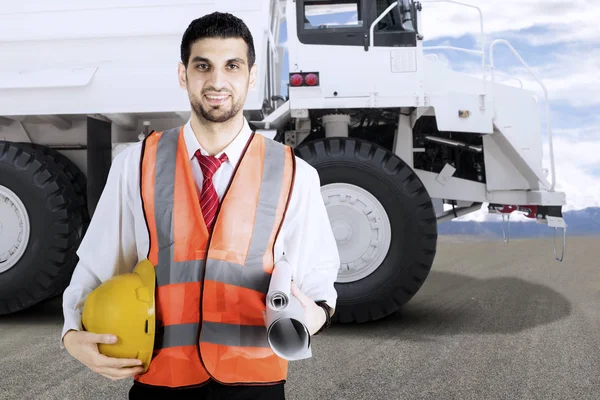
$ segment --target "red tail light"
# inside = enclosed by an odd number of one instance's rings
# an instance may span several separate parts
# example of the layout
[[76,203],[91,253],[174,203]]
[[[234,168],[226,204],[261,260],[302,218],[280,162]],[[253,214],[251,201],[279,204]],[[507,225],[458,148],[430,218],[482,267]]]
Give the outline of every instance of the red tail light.
[[319,86],[320,82],[319,77],[319,72],[307,72],[305,73],[301,72],[299,73],[290,73],[290,79],[289,77],[290,86],[294,87],[311,86]]
[[290,85],[293,86],[302,86],[304,82],[304,79],[302,75],[298,74],[293,74],[290,78]]
[[306,76],[305,81],[308,86],[317,86],[318,84],[318,76],[315,74],[311,73],[307,75]]

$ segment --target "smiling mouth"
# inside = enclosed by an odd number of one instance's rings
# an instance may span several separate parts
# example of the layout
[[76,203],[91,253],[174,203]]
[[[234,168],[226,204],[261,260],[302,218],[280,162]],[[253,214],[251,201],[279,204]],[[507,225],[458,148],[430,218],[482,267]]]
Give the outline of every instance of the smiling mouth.
[[229,95],[204,95],[210,100],[221,100],[225,99],[229,97]]
[[227,101],[230,96],[231,95],[204,95],[208,104],[212,106],[217,106],[221,105]]

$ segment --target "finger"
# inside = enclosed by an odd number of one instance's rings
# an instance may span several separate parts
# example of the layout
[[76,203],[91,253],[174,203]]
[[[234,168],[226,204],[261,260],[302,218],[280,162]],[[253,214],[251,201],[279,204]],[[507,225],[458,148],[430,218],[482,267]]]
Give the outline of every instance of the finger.
[[142,361],[138,359],[115,358],[106,356],[98,353],[95,364],[100,367],[119,368],[129,367],[142,365]]
[[108,377],[111,379],[122,379],[130,377],[138,374],[143,371],[143,367],[133,367],[129,368],[104,368],[99,370],[99,373],[104,376]]
[[292,281],[291,286],[291,290],[293,294],[297,296],[299,293],[300,295],[300,291],[295,283],[295,282]]
[[116,343],[117,339],[118,338],[114,335],[108,334],[99,334],[88,332],[86,332],[87,334],[84,339],[88,342],[93,343],[112,344]]
[[310,299],[299,290],[297,286],[293,283],[292,282],[292,286],[291,290],[293,295],[300,301],[302,305],[306,307],[309,303]]
[[291,289],[292,293],[297,297],[302,300],[306,300],[308,298],[300,290],[297,285],[293,282],[292,281]]
[[140,373],[144,370],[142,366],[137,366],[135,367],[117,368],[107,367],[103,367],[92,369],[96,372],[102,375],[113,378],[122,378],[135,375]]

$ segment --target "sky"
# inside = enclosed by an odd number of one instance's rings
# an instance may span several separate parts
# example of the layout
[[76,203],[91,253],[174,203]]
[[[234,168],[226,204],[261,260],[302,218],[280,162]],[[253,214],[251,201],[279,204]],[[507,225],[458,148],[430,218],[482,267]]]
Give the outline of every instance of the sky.
[[[600,23],[600,0],[467,0],[466,3],[479,7],[483,13],[487,47],[494,39],[507,39],[548,89],[556,173],[556,190],[566,192],[567,202],[564,211],[600,206]],[[481,49],[479,14],[476,9],[463,7],[455,4],[423,1],[421,32],[425,35],[425,46],[444,45],[474,49]],[[539,85],[529,73],[506,47],[498,46],[494,52],[495,64],[498,71],[521,80],[525,88],[535,91],[539,100],[544,140],[544,167],[549,168],[549,162],[544,95]],[[427,54],[435,53],[452,69],[481,77],[481,57],[447,50],[428,50]],[[342,24],[354,22],[356,18],[351,11],[328,16],[328,20]],[[490,220],[485,205],[481,211],[467,215],[459,220]],[[506,84],[519,85],[518,80],[510,79]],[[281,40],[286,40],[284,32]]]

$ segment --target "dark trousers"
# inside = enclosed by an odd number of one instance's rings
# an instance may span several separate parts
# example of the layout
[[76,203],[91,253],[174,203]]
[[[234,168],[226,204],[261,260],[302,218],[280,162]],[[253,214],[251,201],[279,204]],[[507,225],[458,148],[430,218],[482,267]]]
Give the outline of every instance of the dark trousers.
[[285,400],[284,387],[283,383],[274,385],[264,386],[234,386],[222,385],[214,381],[210,382],[200,387],[194,388],[171,389],[171,388],[156,387],[140,384],[135,381],[129,392],[129,400],[147,400],[157,398],[161,398],[176,400],[268,400]]

